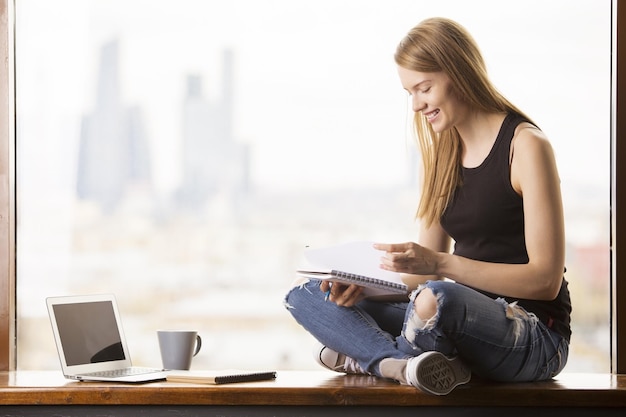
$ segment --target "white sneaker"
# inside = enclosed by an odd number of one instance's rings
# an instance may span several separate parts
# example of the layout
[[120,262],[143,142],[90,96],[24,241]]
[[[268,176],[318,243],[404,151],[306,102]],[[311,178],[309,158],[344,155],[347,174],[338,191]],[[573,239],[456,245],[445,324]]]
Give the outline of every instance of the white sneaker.
[[408,360],[406,368],[406,379],[409,384],[426,392],[437,395],[445,395],[449,393],[457,386],[469,382],[471,378],[471,372],[469,368],[463,364],[458,357],[452,358],[448,358],[440,352],[434,351],[429,351]]
[[315,360],[322,366],[333,371],[341,373],[371,375],[363,370],[359,364],[354,359],[333,350],[321,344],[315,349]]

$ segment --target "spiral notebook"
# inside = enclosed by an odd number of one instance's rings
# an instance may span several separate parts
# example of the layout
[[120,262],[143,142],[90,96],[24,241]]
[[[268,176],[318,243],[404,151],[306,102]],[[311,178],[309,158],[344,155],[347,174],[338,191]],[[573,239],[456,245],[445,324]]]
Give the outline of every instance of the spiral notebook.
[[380,259],[385,253],[373,248],[373,242],[357,241],[321,248],[307,248],[304,252],[304,257],[308,265],[304,266],[297,270],[297,274],[303,277],[320,279],[349,284],[354,284],[364,287],[363,294],[367,296],[375,296],[404,294],[408,293],[408,286],[402,282],[400,273],[385,270],[380,268]]
[[221,384],[272,380],[276,378],[276,371],[254,371],[232,370],[211,371],[209,370],[191,371],[170,371],[167,376],[167,382],[198,383],[217,385]]

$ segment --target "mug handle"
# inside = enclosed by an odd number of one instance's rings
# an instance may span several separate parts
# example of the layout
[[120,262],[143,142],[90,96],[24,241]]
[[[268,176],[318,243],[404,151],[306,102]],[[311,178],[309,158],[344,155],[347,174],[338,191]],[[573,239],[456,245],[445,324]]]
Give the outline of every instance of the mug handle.
[[202,340],[199,334],[198,336],[197,334],[196,339],[196,345],[195,350],[193,354],[194,358],[197,355],[201,348],[202,344]]

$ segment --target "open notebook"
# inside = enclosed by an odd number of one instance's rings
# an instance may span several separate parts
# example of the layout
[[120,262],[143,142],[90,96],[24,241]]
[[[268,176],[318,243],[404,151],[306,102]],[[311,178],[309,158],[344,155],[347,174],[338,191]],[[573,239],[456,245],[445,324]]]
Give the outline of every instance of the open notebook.
[[356,241],[318,248],[307,248],[304,252],[305,261],[309,264],[297,270],[297,274],[303,277],[326,280],[348,284],[355,284],[363,287],[363,295],[370,296],[407,295],[408,287],[402,280],[401,274],[379,268],[384,252],[374,249],[373,242],[363,241]]
[[98,295],[68,296],[47,298],[47,307],[63,373],[66,378],[79,380],[128,382],[139,383],[166,379],[166,373],[159,369],[132,366],[118,308],[113,294]]

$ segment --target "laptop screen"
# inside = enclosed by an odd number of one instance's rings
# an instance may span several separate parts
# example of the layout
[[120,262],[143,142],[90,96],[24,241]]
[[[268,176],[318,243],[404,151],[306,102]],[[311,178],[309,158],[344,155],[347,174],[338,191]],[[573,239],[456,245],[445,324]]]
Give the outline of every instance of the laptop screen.
[[66,364],[70,366],[126,359],[125,356],[113,306],[111,301],[96,301],[65,304],[57,304],[53,306],[56,323],[61,344],[63,348]]

